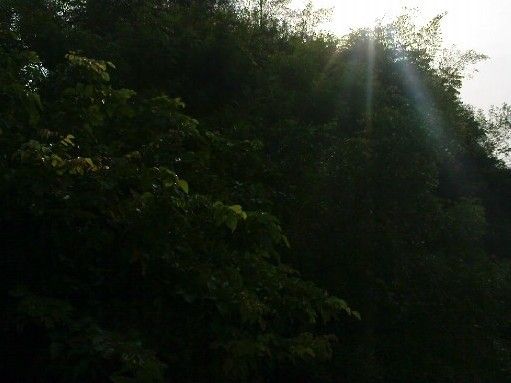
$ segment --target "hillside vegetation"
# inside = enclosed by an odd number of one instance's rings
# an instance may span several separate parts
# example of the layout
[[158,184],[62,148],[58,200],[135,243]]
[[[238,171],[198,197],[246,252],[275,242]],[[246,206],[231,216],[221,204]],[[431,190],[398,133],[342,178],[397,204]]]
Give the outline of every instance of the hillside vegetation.
[[511,382],[511,171],[504,163],[510,132],[509,105],[485,117],[462,102],[459,93],[467,68],[485,57],[477,53],[445,51],[441,43],[441,16],[417,27],[410,15],[341,37],[318,32],[317,26],[328,12],[308,6],[302,11],[291,11],[283,0],[0,0],[0,274],[2,301],[0,313],[0,371],[5,382],[339,382],[354,383]]

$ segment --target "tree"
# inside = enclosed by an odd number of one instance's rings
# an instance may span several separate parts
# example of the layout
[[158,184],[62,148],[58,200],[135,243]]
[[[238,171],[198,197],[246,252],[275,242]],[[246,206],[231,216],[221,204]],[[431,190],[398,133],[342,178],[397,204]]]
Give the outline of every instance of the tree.
[[[418,28],[410,15],[339,38],[314,30],[315,14],[309,6],[298,19],[283,2],[226,3],[186,1],[70,2],[11,0],[2,30],[0,89],[2,233],[4,300],[2,343],[20,345],[3,366],[15,377],[44,374],[47,380],[140,381],[213,381],[410,382],[508,381],[511,372],[509,324],[511,225],[511,173],[494,152],[506,118],[482,119],[458,98],[466,67],[482,57],[474,52],[444,54],[441,45],[441,16]],[[361,314],[354,312],[336,296],[345,297]]]
[[[2,82],[0,93],[7,101],[2,106],[4,128],[1,136],[2,156],[2,229],[3,277],[7,303],[2,336],[6,342],[22,344],[21,349],[6,360],[5,375],[46,380],[144,381],[229,379],[246,380],[251,376],[269,374],[276,362],[283,364],[330,356],[333,337],[323,332],[316,322],[333,320],[343,311],[358,317],[343,301],[302,280],[294,270],[279,261],[278,249],[289,244],[275,217],[261,211],[247,212],[240,206],[215,201],[214,195],[199,195],[192,188],[204,181],[215,191],[215,165],[225,147],[244,146],[198,128],[197,121],[181,113],[183,102],[163,96],[147,98],[127,89],[113,89],[109,84],[111,62],[97,61],[72,53],[67,55],[68,64],[53,72],[42,71],[36,55],[16,47],[16,40],[6,36],[7,43],[2,45],[1,58],[8,82]],[[188,174],[187,181],[177,175]]]

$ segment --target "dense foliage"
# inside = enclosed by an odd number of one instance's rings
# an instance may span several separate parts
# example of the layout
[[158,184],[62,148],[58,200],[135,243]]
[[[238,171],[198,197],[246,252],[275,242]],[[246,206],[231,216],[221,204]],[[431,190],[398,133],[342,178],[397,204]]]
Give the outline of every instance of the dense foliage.
[[504,106],[485,117],[461,102],[459,93],[466,67],[484,57],[474,52],[443,51],[441,47],[440,16],[418,29],[408,15],[371,30],[360,30],[340,38],[317,32],[316,26],[328,12],[308,5],[302,12],[287,9],[288,1],[101,0],[0,0],[0,243],[2,376],[8,381],[33,382],[295,381],[322,382],[504,382],[511,379],[511,289],[511,172],[502,159],[509,151],[509,106]]

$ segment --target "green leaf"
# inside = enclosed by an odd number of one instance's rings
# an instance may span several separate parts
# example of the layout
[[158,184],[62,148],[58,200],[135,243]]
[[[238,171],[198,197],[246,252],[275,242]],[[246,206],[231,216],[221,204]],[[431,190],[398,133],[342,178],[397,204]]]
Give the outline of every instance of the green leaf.
[[181,179],[177,181],[178,186],[186,193],[188,194],[189,192],[189,186],[187,182],[187,181]]
[[242,207],[239,205],[231,205],[233,206],[229,206],[229,210],[230,209],[237,213],[237,214],[241,214],[242,212]]
[[237,226],[238,222],[237,218],[233,215],[228,215],[230,216],[226,217],[225,223],[228,228],[229,228],[234,232]]
[[282,235],[282,240],[288,249],[289,248],[291,247],[288,239],[286,235]]
[[75,145],[73,141],[75,138],[75,136],[68,134],[65,138],[61,140],[61,143],[65,146],[72,146],[74,147]]
[[65,163],[65,161],[59,156],[55,154],[52,154],[51,157],[51,163],[52,167],[60,167],[64,165]]
[[99,170],[98,169],[97,166],[93,163],[92,159],[87,157],[88,158],[84,158],[85,163],[89,166],[90,170],[95,171]]
[[234,211],[237,215],[241,216],[244,221],[247,217],[247,214],[243,211],[241,206],[239,205],[232,205],[228,207],[230,210]]

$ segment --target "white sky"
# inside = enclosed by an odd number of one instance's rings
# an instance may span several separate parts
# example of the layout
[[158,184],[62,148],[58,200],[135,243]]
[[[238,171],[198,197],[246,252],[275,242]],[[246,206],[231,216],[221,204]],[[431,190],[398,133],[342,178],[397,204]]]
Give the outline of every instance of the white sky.
[[[491,105],[499,105],[504,102],[511,103],[511,0],[372,0],[314,0],[316,7],[334,7],[333,21],[326,27],[339,35],[347,34],[351,29],[373,25],[376,19],[384,17],[390,19],[402,13],[404,7],[419,9],[421,17],[418,21],[423,22],[442,12],[447,11],[447,15],[443,21],[443,32],[445,44],[449,46],[454,44],[460,49],[473,49],[490,57],[488,60],[477,65],[478,72],[470,79],[466,79],[462,91],[462,99],[478,108],[488,109]],[[303,0],[293,0],[297,3]]]

